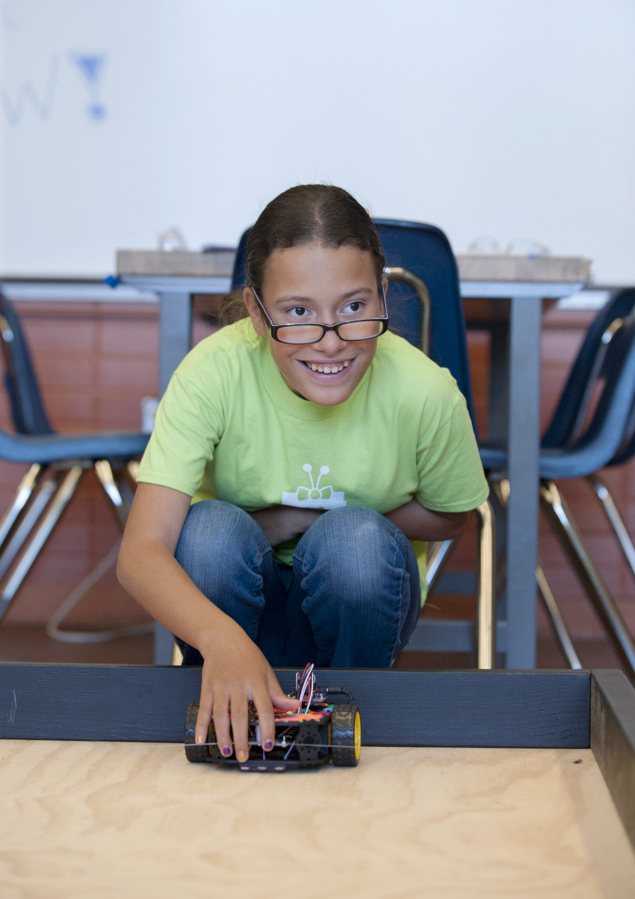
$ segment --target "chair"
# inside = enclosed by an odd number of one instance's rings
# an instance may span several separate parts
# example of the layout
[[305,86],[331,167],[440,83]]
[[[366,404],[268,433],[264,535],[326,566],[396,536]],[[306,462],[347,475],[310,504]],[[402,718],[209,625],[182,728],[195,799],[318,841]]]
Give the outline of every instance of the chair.
[[[550,423],[541,440],[541,448],[561,446],[580,436],[594,392],[604,372],[604,362],[609,344],[625,318],[631,314],[635,305],[635,289],[626,289],[615,294],[597,314],[588,330],[569,375]],[[614,499],[596,470],[585,477],[599,499],[634,576],[635,572],[635,551]],[[539,563],[536,573],[539,589],[552,622],[556,636],[571,667],[578,669],[582,667],[544,572]],[[623,446],[605,467],[623,464],[635,454],[635,438],[629,442],[627,433]],[[590,559],[584,551],[578,560],[585,567]],[[574,541],[569,550],[582,544]]]
[[0,459],[30,465],[20,483],[12,502],[0,521],[0,580],[12,569],[0,593],[0,620],[4,615],[87,470],[92,469],[117,514],[121,527],[125,524],[132,496],[128,478],[134,479],[136,458],[143,454],[149,435],[138,433],[101,433],[62,435],[55,432],[48,421],[28,347],[17,315],[8,299],[0,292],[0,343],[5,363],[5,384],[9,397],[15,435],[0,430]]
[[[441,230],[433,226],[410,222],[375,219],[386,258],[388,280],[400,282],[390,292],[391,329],[399,333],[416,346],[426,346],[432,359],[450,370],[465,397],[473,424],[476,429],[464,320],[456,264],[449,242]],[[477,511],[479,530],[479,582],[477,591],[478,603],[476,629],[477,662],[479,668],[492,668],[495,662],[494,567],[494,518],[491,506],[487,500]],[[466,629],[472,629],[472,622],[444,622],[420,619],[409,649],[456,649],[457,636],[461,646],[470,643],[463,638]],[[428,591],[433,589],[453,546],[453,540],[429,545],[427,579]],[[233,269],[232,290],[238,289],[245,284],[246,245],[250,228],[241,235]],[[448,633],[450,642],[444,642],[443,629]],[[426,303],[426,292],[431,301]]]
[[[635,677],[635,646],[624,621],[602,578],[586,551],[578,528],[556,484],[556,480],[584,477],[598,480],[597,471],[605,465],[622,463],[635,452],[635,316],[623,318],[615,313],[634,308],[635,295],[629,297],[619,295],[598,316],[590,328],[564,390],[552,423],[543,439],[539,457],[541,506],[603,624],[631,675]],[[541,567],[537,571],[538,582],[562,647],[572,667],[581,667]],[[507,465],[506,452],[492,448],[488,454],[491,467],[504,472]],[[584,426],[591,395],[600,380],[605,381],[589,424]],[[505,503],[506,482],[503,477],[496,489]],[[554,445],[557,438],[561,443]]]
[[[631,315],[635,307],[635,289],[631,288],[619,292],[600,310],[588,331],[561,397],[551,423],[542,440],[542,445],[546,447],[562,445],[573,436],[578,436],[588,410],[590,400],[598,380],[603,373],[603,365],[609,343],[625,318]],[[635,578],[635,549],[610,491],[598,473],[594,472],[586,478],[597,496],[613,530],[632,573]],[[624,464],[635,455],[635,419],[625,433],[623,443],[615,456],[604,466],[608,468]],[[576,403],[580,410],[575,415]]]
[[[625,524],[619,513],[617,505],[603,479],[596,472],[586,477],[591,485],[599,500],[621,548],[627,563],[635,578],[635,547],[629,535]],[[629,462],[635,455],[635,416],[633,416],[625,438],[625,442],[616,455],[605,467],[609,468]]]

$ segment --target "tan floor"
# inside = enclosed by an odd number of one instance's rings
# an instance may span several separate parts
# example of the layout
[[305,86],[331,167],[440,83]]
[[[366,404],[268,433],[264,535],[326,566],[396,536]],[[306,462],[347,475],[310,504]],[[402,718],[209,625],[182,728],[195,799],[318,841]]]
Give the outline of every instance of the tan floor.
[[44,899],[210,897],[262,899],[269,897],[380,899],[478,899],[629,897],[635,896],[635,859],[590,750],[410,749],[364,748],[359,768],[273,775],[218,770],[209,765],[189,765],[179,745],[117,744],[0,741],[0,894],[3,899]]

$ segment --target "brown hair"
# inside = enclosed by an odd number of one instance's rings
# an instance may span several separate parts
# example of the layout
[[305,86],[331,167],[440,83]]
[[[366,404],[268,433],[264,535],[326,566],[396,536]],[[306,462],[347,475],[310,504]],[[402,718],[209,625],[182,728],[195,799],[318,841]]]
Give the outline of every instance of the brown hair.
[[[279,195],[266,206],[251,230],[246,247],[246,285],[261,291],[269,258],[274,251],[315,242],[326,247],[352,246],[371,254],[378,282],[380,284],[385,263],[382,246],[375,226],[368,212],[353,196],[343,189],[332,185],[310,184],[293,187]],[[221,307],[221,322],[226,324],[248,315],[242,297],[242,291],[234,291],[225,298]]]

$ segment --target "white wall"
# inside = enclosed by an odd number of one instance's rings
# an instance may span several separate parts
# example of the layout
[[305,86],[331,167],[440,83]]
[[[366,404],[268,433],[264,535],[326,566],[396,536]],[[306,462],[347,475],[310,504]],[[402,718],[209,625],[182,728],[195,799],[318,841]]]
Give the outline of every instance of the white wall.
[[[342,184],[378,215],[426,220],[443,227],[458,252],[480,235],[494,235],[503,247],[516,238],[533,238],[549,246],[553,254],[591,256],[598,281],[635,283],[635,3],[623,0],[273,0],[0,0],[0,190],[3,195],[0,270],[16,274],[105,274],[112,270],[116,247],[153,247],[159,231],[178,224],[192,249],[205,242],[234,243],[269,198],[293,183],[318,180]],[[76,62],[77,54],[103,60],[91,94],[87,70]],[[102,106],[101,118],[89,110]]]

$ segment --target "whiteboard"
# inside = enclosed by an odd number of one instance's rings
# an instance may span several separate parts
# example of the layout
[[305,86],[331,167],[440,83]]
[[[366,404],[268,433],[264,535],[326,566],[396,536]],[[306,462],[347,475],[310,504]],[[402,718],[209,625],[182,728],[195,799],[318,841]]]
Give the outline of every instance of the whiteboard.
[[465,251],[476,237],[504,249],[517,240],[538,241],[556,255],[590,256],[597,282],[635,283],[635,53],[635,5],[629,0],[369,0],[107,0],[0,0],[0,272],[15,275],[103,276],[113,271],[116,248],[155,248],[159,233],[177,225],[192,250],[206,243],[233,245],[269,199],[292,184],[317,181],[341,184],[376,215],[425,221],[444,228],[456,252]]

